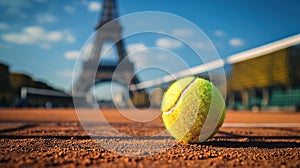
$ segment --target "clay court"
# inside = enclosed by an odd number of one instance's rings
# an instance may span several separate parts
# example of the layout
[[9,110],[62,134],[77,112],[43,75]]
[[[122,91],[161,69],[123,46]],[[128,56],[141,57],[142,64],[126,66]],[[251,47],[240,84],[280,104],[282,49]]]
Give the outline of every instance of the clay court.
[[[151,154],[141,157],[126,156],[112,152],[104,148],[98,143],[91,139],[83,129],[78,120],[74,109],[0,109],[0,139],[1,143],[0,158],[0,167],[74,167],[78,166],[113,167],[223,167],[300,167],[300,113],[279,113],[269,112],[253,113],[245,111],[228,111],[224,125],[214,137],[206,142],[197,144],[185,144],[176,142],[169,148],[153,155]],[[128,139],[132,145],[136,144],[138,137],[143,137],[155,134],[159,131],[164,129],[161,118],[159,118],[147,124],[137,124],[119,114],[116,110],[108,109],[100,110],[112,127],[125,134],[131,135],[136,138]],[[104,142],[113,143],[121,140],[117,137],[106,138]],[[164,143],[162,139],[155,139],[154,143]]]

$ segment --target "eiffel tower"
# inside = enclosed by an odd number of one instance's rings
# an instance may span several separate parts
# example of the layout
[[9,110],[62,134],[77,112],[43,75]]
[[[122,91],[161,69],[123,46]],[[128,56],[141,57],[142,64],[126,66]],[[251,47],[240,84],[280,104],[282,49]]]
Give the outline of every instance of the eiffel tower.
[[[83,70],[76,83],[74,88],[76,93],[80,93],[82,95],[87,94],[90,88],[97,83],[104,81],[112,81],[117,82],[129,88],[129,85],[139,83],[138,78],[134,74],[134,64],[126,58],[127,54],[121,34],[122,29],[118,20],[115,20],[118,16],[116,1],[114,0],[104,0],[102,4],[103,4],[103,8],[100,17],[99,21],[95,28],[96,32],[96,36],[91,54],[91,56],[84,62],[83,66]],[[100,54],[103,48],[103,44],[108,41],[113,42],[115,47],[117,51],[118,59],[116,65],[107,65],[99,63],[101,55]],[[129,91],[131,98],[135,93],[136,91]],[[94,78],[94,82],[90,80],[84,80],[87,79],[91,79]],[[117,67],[118,67],[117,74],[115,71]],[[121,66],[117,66],[121,63]],[[96,70],[98,72],[92,72]]]

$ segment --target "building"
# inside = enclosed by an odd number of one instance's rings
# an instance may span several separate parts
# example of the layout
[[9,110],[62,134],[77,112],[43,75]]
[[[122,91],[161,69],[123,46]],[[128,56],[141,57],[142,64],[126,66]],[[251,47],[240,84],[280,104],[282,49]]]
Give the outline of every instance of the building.
[[47,84],[43,82],[34,80],[33,78],[28,75],[20,73],[10,72],[8,66],[4,64],[0,63],[0,73],[1,77],[0,90],[0,107],[45,107],[49,108],[54,107],[73,107],[73,100],[71,95],[59,90],[55,89]]
[[73,107],[73,99],[71,95],[62,91],[54,89],[30,88],[32,87],[22,87],[20,93],[21,91],[21,95],[19,100],[16,105],[19,107],[38,107],[55,108],[60,107],[58,108]]
[[228,58],[227,62],[232,65],[231,73],[229,77],[228,90],[228,107],[236,109],[250,109],[254,110],[263,109],[276,109],[299,110],[300,104],[300,34],[293,36],[243,52],[233,55]]
[[0,63],[0,74],[1,78],[0,89],[0,107],[7,106],[9,105],[11,95],[10,92],[11,88],[10,83],[10,76],[9,67],[7,65]]

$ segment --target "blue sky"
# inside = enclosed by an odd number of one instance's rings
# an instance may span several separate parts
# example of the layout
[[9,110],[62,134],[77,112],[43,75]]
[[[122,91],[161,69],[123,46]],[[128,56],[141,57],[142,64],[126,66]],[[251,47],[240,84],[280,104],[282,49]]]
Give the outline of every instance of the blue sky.
[[[93,29],[99,19],[99,14],[102,5],[100,1],[78,0],[0,0],[0,61],[9,65],[11,71],[29,74],[38,80],[44,81],[55,87],[65,90],[70,90],[72,79],[72,73],[79,50],[94,31]],[[296,0],[229,0],[225,1],[221,0],[201,1],[163,0],[147,0],[143,1],[137,0],[119,0],[118,2],[120,15],[124,15],[144,11],[159,11],[171,13],[182,17],[192,22],[200,28],[205,33],[215,46],[221,57],[225,59],[232,54],[236,53],[296,34],[300,33],[300,1]],[[161,35],[148,35],[141,37],[137,36],[132,38],[124,39],[128,50],[137,49],[141,49],[149,47],[161,47],[182,57],[193,53],[187,52],[184,46],[174,40],[166,38]],[[177,25],[171,25],[171,32],[183,35],[189,35],[188,28]],[[123,28],[125,32],[134,27],[124,24]],[[146,18],[135,21],[138,23],[142,23],[148,20]],[[158,22],[162,28],[170,26]],[[196,65],[202,63],[195,61],[189,63]],[[194,43],[200,48],[202,43]],[[149,59],[147,63],[153,63],[154,61]],[[143,63],[136,65],[142,67]]]

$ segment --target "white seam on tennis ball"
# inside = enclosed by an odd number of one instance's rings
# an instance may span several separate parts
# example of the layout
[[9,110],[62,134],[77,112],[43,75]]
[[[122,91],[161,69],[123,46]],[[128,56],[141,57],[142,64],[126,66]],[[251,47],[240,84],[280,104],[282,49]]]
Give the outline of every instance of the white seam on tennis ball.
[[194,82],[195,83],[197,78],[196,77],[183,89],[182,93],[181,93],[179,98],[171,109],[165,112],[163,112],[163,114],[168,115],[172,113],[176,108],[178,104],[179,100],[180,102],[181,100],[182,99],[184,95],[191,86]]

